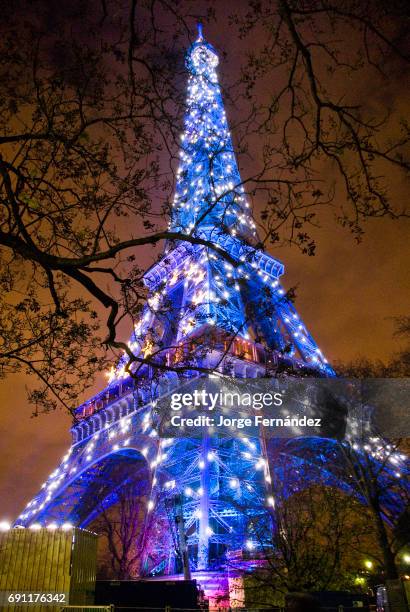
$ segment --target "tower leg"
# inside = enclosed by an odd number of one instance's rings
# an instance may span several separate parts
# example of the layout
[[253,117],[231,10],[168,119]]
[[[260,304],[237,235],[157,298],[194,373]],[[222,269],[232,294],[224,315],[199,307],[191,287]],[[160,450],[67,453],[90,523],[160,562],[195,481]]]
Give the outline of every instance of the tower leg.
[[210,441],[208,437],[204,437],[202,444],[202,449],[200,458],[201,472],[201,478],[200,480],[202,493],[199,508],[200,512],[199,519],[198,561],[197,562],[197,566],[198,570],[202,570],[207,569],[209,557],[209,538],[210,534],[209,523],[209,508],[210,486],[210,479],[208,455],[210,448]]

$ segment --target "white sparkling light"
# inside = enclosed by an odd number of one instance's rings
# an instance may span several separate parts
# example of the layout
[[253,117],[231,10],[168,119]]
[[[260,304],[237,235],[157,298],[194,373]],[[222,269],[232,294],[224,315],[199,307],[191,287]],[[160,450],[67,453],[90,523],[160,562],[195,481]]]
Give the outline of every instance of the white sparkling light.
[[4,520],[0,522],[0,530],[1,532],[5,532],[11,529],[11,525],[8,521],[4,521]]

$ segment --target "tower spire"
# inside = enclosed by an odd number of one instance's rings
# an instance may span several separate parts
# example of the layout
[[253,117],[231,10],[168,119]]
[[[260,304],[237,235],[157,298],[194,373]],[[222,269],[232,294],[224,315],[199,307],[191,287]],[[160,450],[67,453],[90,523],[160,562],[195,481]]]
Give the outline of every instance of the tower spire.
[[255,225],[243,188],[225,112],[216,69],[219,61],[216,51],[203,37],[202,24],[198,22],[198,37],[186,54],[186,64],[189,75],[184,128],[181,137],[180,162],[176,176],[176,185],[171,224],[172,230],[189,232],[196,231],[207,232],[212,231],[214,236],[217,227],[219,233],[223,232],[250,240],[255,237]]

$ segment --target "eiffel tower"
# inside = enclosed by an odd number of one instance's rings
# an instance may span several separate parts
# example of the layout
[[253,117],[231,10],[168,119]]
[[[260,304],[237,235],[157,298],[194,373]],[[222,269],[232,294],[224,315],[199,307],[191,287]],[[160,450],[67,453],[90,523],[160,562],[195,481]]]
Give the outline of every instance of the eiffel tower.
[[[219,437],[160,439],[153,422],[156,402],[189,378],[215,371],[237,378],[273,377],[281,373],[297,376],[332,377],[334,373],[289,299],[280,282],[285,269],[282,263],[259,248],[255,225],[236,161],[217,76],[218,54],[204,38],[199,27],[198,38],[187,52],[188,94],[173,207],[169,226],[171,231],[188,233],[212,244],[192,244],[182,240],[167,244],[162,258],[147,271],[144,278],[149,297],[128,344],[135,355],[143,355],[149,363],[141,366],[133,378],[126,372],[124,360],[111,371],[107,388],[77,408],[72,429],[72,445],[60,463],[17,519],[16,524],[24,527],[68,523],[85,528],[98,516],[100,503],[113,504],[118,500],[118,488],[138,469],[145,470],[146,477],[141,477],[141,493],[146,496],[146,514],[142,527],[147,532],[141,564],[141,574],[148,576],[171,575],[178,572],[178,551],[172,540],[173,529],[169,514],[172,500],[178,498],[182,511],[187,548],[192,571],[201,572],[214,571],[224,577],[228,557],[259,546],[252,533],[252,522],[255,516],[269,515],[269,508],[274,502],[271,487],[271,471],[275,468],[263,438],[223,438]],[[239,506],[247,508],[246,516],[238,510]],[[302,464],[301,456],[295,456],[296,465]]]

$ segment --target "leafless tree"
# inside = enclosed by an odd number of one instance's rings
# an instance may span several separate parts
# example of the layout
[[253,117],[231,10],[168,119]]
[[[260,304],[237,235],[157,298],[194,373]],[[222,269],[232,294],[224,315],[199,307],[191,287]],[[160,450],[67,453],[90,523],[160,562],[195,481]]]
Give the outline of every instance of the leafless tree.
[[[184,240],[190,243],[208,243],[199,237],[164,230],[164,217],[168,210],[173,177],[172,166],[177,150],[174,143],[183,109],[184,88],[179,86],[175,52],[182,35],[188,36],[185,9],[170,4],[138,6],[136,2],[75,2],[66,7],[49,2],[30,4],[23,0],[12,5],[2,2],[2,35],[0,168],[2,208],[0,230],[2,299],[0,307],[1,335],[1,374],[22,370],[38,375],[42,385],[29,396],[36,406],[52,409],[58,401],[72,409],[82,389],[89,385],[94,372],[106,366],[104,347],[127,353],[135,362],[145,362],[143,355],[136,356],[117,336],[117,327],[127,315],[131,329],[148,295],[142,279],[145,264],[137,254],[166,240]],[[165,20],[174,36],[165,36],[160,21]],[[159,161],[165,150],[168,160],[164,167]],[[153,247],[152,260],[157,256]]]
[[367,436],[360,444],[357,440],[350,443],[339,443],[339,447],[344,463],[343,467],[347,478],[354,493],[367,507],[381,555],[382,566],[388,579],[396,579],[400,576],[397,564],[397,556],[402,548],[410,543],[408,530],[402,529],[408,520],[410,504],[409,489],[409,469],[407,457],[400,452],[401,444],[400,440],[390,443],[378,437]]
[[[220,19],[221,5],[205,3],[121,0],[56,3],[54,2],[1,1],[0,134],[1,251],[0,370],[3,375],[22,370],[37,375],[41,384],[29,395],[36,408],[53,409],[59,401],[72,410],[81,392],[91,384],[93,373],[104,368],[113,355],[127,354],[130,363],[166,367],[151,355],[135,354],[122,339],[122,328],[130,330],[148,296],[141,276],[162,243],[180,240],[216,249],[194,230],[188,234],[166,231],[166,219],[170,210],[184,98],[183,51],[192,40],[194,18]],[[361,2],[277,2],[247,2],[231,21],[239,26],[239,33],[259,41],[242,67],[242,79],[225,86],[226,98],[240,110],[233,127],[242,146],[241,132],[263,144],[261,155],[242,177],[247,193],[265,196],[260,243],[291,241],[312,255],[315,245],[304,226],[315,223],[323,207],[335,204],[333,176],[327,181],[328,166],[342,177],[346,201],[336,212],[341,223],[360,235],[362,221],[370,216],[407,217],[403,203],[396,205],[390,191],[389,175],[409,171],[403,148],[408,142],[407,124],[395,112],[386,113],[386,104],[367,109],[363,100],[354,100],[352,80],[360,81],[364,70],[373,70],[387,85],[406,63],[401,9],[399,3]],[[269,99],[259,93],[269,80]]]
[[[410,544],[410,533],[406,527],[409,517],[410,500],[408,491],[409,481],[409,463],[408,459],[409,445],[408,438],[396,438],[392,440],[365,431],[356,438],[347,443],[339,443],[345,473],[357,494],[369,508],[383,556],[383,564],[389,578],[398,578],[397,555],[401,548]],[[349,364],[339,364],[336,368],[339,375],[349,378],[363,380],[370,379],[401,378],[409,375],[409,339],[410,323],[408,315],[394,319],[396,336],[399,347],[388,363],[360,358]],[[401,423],[403,431],[406,427],[406,423]]]
[[[407,68],[410,58],[408,43],[407,7],[399,0],[387,4],[376,0],[255,0],[233,12],[231,18],[249,48],[247,62],[242,66],[241,81],[245,86],[254,133],[258,138],[258,147],[264,142],[262,169],[254,189],[262,202],[266,240],[274,243],[285,242],[296,244],[309,254],[314,254],[315,243],[309,232],[309,224],[319,224],[321,204],[332,202],[335,218],[361,239],[364,220],[369,217],[408,218],[408,208],[399,198],[388,176],[403,180],[410,168],[408,154],[409,132],[407,120],[394,100],[401,88],[401,75]],[[246,151],[253,150],[247,124]]]
[[369,379],[370,378],[402,378],[410,376],[410,316],[393,317],[394,329],[394,337],[397,343],[398,348],[388,361],[374,360],[362,356],[349,363],[336,363],[335,368],[338,375],[347,378]]
[[377,558],[379,550],[374,538],[374,533],[360,504],[353,497],[333,488],[317,485],[302,486],[300,491],[289,492],[285,479],[273,477],[272,488],[275,492],[275,504],[271,512],[273,528],[271,540],[263,539],[261,526],[256,523],[250,526],[254,533],[250,536],[255,545],[255,552],[248,553],[263,561],[260,571],[250,577],[248,586],[249,600],[256,604],[272,600],[275,593],[349,589],[355,588],[354,581],[366,555]]
[[96,510],[98,515],[88,527],[100,535],[99,560],[100,574],[112,578],[123,580],[134,578],[140,574],[141,557],[145,542],[152,518],[152,514],[147,511],[147,492],[142,485],[146,480],[146,468],[144,467],[128,474],[126,480],[113,486],[111,494],[107,497],[99,501]]

